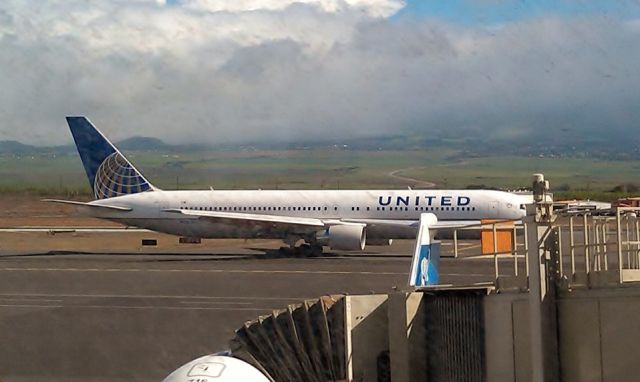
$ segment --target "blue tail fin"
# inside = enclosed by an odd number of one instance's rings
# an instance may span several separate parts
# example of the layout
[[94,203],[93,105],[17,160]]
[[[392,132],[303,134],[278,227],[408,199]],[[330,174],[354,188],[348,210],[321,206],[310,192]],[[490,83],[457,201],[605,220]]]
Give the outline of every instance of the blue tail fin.
[[112,197],[148,191],[155,189],[144,177],[118,150],[87,118],[80,116],[66,118],[82,161],[91,186],[96,199],[104,199]]
[[440,243],[432,241],[434,232],[429,229],[437,223],[437,217],[431,213],[423,213],[420,217],[420,221],[410,276],[409,285],[413,287],[420,287],[437,285],[439,281]]

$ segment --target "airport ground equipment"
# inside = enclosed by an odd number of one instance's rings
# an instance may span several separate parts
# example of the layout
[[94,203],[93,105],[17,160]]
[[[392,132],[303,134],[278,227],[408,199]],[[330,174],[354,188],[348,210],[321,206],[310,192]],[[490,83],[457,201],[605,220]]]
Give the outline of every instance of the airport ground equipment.
[[[529,216],[521,227],[514,230],[514,246],[507,254],[496,250],[491,255],[463,256],[453,261],[490,261],[495,267],[494,279],[470,285],[441,285],[420,287],[401,292],[360,296],[331,296],[295,305],[248,323],[238,330],[231,344],[234,354],[261,369],[274,381],[430,381],[637,381],[640,370],[640,324],[640,225],[638,208],[617,208],[613,210],[555,214],[552,203],[542,197],[528,209]],[[542,177],[536,177],[537,193],[546,193],[548,188]]]

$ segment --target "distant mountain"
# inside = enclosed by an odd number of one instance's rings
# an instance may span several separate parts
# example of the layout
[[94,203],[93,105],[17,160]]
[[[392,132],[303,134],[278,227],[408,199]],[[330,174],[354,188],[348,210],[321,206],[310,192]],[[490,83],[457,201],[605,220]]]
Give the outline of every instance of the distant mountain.
[[26,145],[16,141],[0,141],[0,154],[23,154],[30,153],[35,151],[39,151],[40,148],[34,146]]
[[[125,151],[156,151],[164,153],[178,152],[212,151],[263,150],[335,149],[350,150],[419,150],[431,148],[462,150],[465,156],[492,156],[498,153],[505,155],[558,158],[565,157],[585,157],[616,160],[640,159],[640,141],[631,137],[625,140],[615,139],[605,139],[593,136],[559,137],[552,134],[548,136],[544,135],[538,139],[527,137],[515,137],[503,139],[492,139],[470,132],[461,136],[452,136],[444,132],[437,134],[426,135],[419,132],[412,131],[392,135],[373,137],[359,137],[329,140],[300,140],[283,142],[263,141],[245,143],[212,145],[202,144],[168,144],[158,138],[144,137],[133,137],[115,143],[117,147]],[[14,141],[0,141],[0,155],[40,155],[45,154],[76,155],[75,145],[71,144],[60,146],[33,146]]]
[[[62,154],[72,154],[76,152],[76,147],[72,144],[61,146],[36,146],[24,144],[17,141],[8,140],[6,141],[0,141],[0,155],[29,155],[49,153]],[[130,151],[164,151],[171,150],[181,147],[169,145],[159,139],[146,137],[133,137],[115,143],[116,147],[123,150]]]
[[147,151],[164,150],[168,149],[172,147],[161,140],[156,138],[146,137],[133,137],[114,143],[118,148],[123,150],[140,151]]

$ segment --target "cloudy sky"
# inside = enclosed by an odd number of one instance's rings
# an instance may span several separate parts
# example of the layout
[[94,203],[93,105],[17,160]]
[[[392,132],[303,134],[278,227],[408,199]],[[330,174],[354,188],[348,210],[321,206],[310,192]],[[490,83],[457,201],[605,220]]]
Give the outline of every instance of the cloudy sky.
[[407,131],[456,134],[480,134],[490,137],[524,136],[551,129],[618,138],[640,132],[640,0],[248,0],[1,0],[0,5],[0,140],[14,139],[33,144],[59,144],[71,141],[63,116],[85,114],[115,140],[135,135],[154,136],[172,142],[229,142],[370,136]]

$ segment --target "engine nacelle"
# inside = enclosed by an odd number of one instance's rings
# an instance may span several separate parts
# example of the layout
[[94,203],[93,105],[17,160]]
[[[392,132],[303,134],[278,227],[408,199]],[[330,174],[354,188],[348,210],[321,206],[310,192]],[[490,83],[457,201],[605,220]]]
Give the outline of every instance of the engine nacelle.
[[364,250],[366,243],[366,234],[365,225],[359,224],[345,224],[341,225],[335,225],[328,228],[327,230],[316,236],[317,242],[323,245],[327,245],[332,249],[336,250],[359,251]]
[[375,238],[367,238],[367,242],[366,243],[367,245],[380,246],[388,246],[392,245],[393,241],[393,239]]

